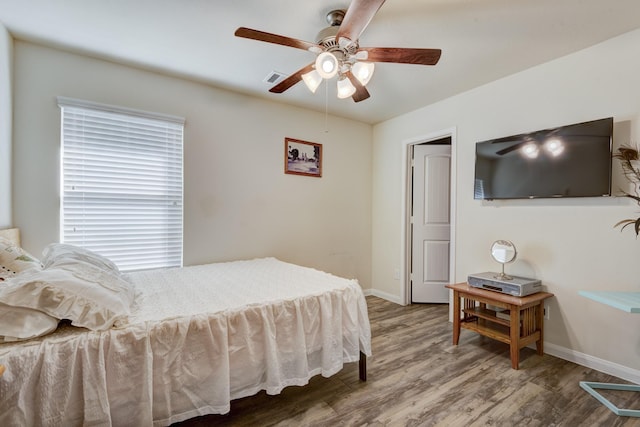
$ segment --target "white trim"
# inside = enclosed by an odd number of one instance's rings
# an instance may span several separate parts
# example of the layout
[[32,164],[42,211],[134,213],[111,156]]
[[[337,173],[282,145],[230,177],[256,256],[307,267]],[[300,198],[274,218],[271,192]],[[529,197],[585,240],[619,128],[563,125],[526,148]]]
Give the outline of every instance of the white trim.
[[375,289],[371,289],[364,291],[365,296],[370,295],[378,297],[399,305],[406,305],[400,300],[398,296],[387,293],[386,292]]
[[93,109],[116,113],[121,113],[151,119],[155,119],[173,122],[184,125],[186,119],[182,117],[147,111],[99,103],[61,96],[57,96],[57,102],[59,107],[76,107]]
[[408,202],[409,158],[409,150],[415,145],[429,142],[449,137],[451,138],[451,191],[450,195],[451,199],[450,205],[451,213],[450,270],[450,277],[455,283],[455,264],[456,220],[457,216],[456,205],[456,182],[457,170],[456,165],[457,161],[456,150],[457,131],[456,127],[452,127],[424,135],[404,140],[401,145],[402,151],[401,178],[401,198],[402,202],[401,211],[401,225],[402,229],[401,233],[400,256],[400,299],[402,305],[411,304],[409,288],[410,284],[407,250],[408,217],[407,206]]
[[[602,359],[554,344],[545,342],[544,345],[545,353],[577,364],[589,368],[629,381],[640,385],[640,370],[633,369],[613,362]],[[587,377],[585,380],[589,380]]]

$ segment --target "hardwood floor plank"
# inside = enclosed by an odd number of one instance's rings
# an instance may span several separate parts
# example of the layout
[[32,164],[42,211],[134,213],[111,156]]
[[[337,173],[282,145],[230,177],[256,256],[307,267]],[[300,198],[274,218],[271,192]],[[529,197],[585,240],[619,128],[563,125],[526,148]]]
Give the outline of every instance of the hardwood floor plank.
[[[306,387],[287,387],[279,396],[269,396],[262,392],[257,395],[233,401],[230,414],[199,417],[175,425],[185,427],[208,426],[488,426],[640,426],[640,418],[618,417],[579,387],[579,381],[618,382],[624,381],[549,355],[538,356],[534,350],[527,348],[521,350],[520,370],[510,369],[509,346],[465,330],[461,332],[459,346],[452,345],[452,325],[448,321],[448,304],[420,304],[400,306],[376,297],[367,297],[372,333],[373,357],[368,358],[368,382],[358,380],[358,363],[351,363],[331,378],[314,377]],[[608,397],[621,407],[640,409],[640,393],[612,392]]]

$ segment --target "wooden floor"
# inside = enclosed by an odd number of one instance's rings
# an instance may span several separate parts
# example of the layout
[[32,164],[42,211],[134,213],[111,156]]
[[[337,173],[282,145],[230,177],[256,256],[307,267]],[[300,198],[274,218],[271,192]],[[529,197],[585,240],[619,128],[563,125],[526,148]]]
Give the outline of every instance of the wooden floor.
[[[508,346],[463,329],[459,346],[452,346],[452,325],[448,321],[448,305],[422,304],[403,307],[375,297],[367,297],[372,331],[373,356],[368,359],[368,382],[358,381],[358,363],[348,364],[340,373],[330,378],[314,377],[306,387],[287,387],[279,396],[269,396],[264,393],[232,402],[230,414],[200,417],[175,425],[184,427],[207,426],[466,426],[640,426],[640,418],[618,417],[579,387],[579,381],[624,382],[618,379],[549,355],[539,356],[531,349],[521,349],[520,371],[511,369]],[[602,393],[620,408],[640,409],[640,393],[624,392]]]

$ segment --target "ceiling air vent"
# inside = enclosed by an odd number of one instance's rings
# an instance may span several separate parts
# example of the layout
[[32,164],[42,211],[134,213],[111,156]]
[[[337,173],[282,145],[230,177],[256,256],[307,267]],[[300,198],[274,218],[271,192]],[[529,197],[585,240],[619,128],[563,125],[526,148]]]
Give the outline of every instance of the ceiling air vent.
[[286,76],[285,74],[276,71],[272,71],[262,80],[266,83],[271,85],[276,84],[283,80]]

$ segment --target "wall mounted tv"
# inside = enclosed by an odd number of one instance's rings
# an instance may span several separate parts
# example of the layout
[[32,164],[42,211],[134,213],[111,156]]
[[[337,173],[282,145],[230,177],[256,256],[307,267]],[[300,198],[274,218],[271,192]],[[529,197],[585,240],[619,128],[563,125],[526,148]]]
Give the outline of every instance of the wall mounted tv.
[[611,157],[613,126],[613,117],[480,142],[476,143],[475,177],[474,198],[487,200],[498,199],[545,198],[568,197],[598,197],[611,195]]

